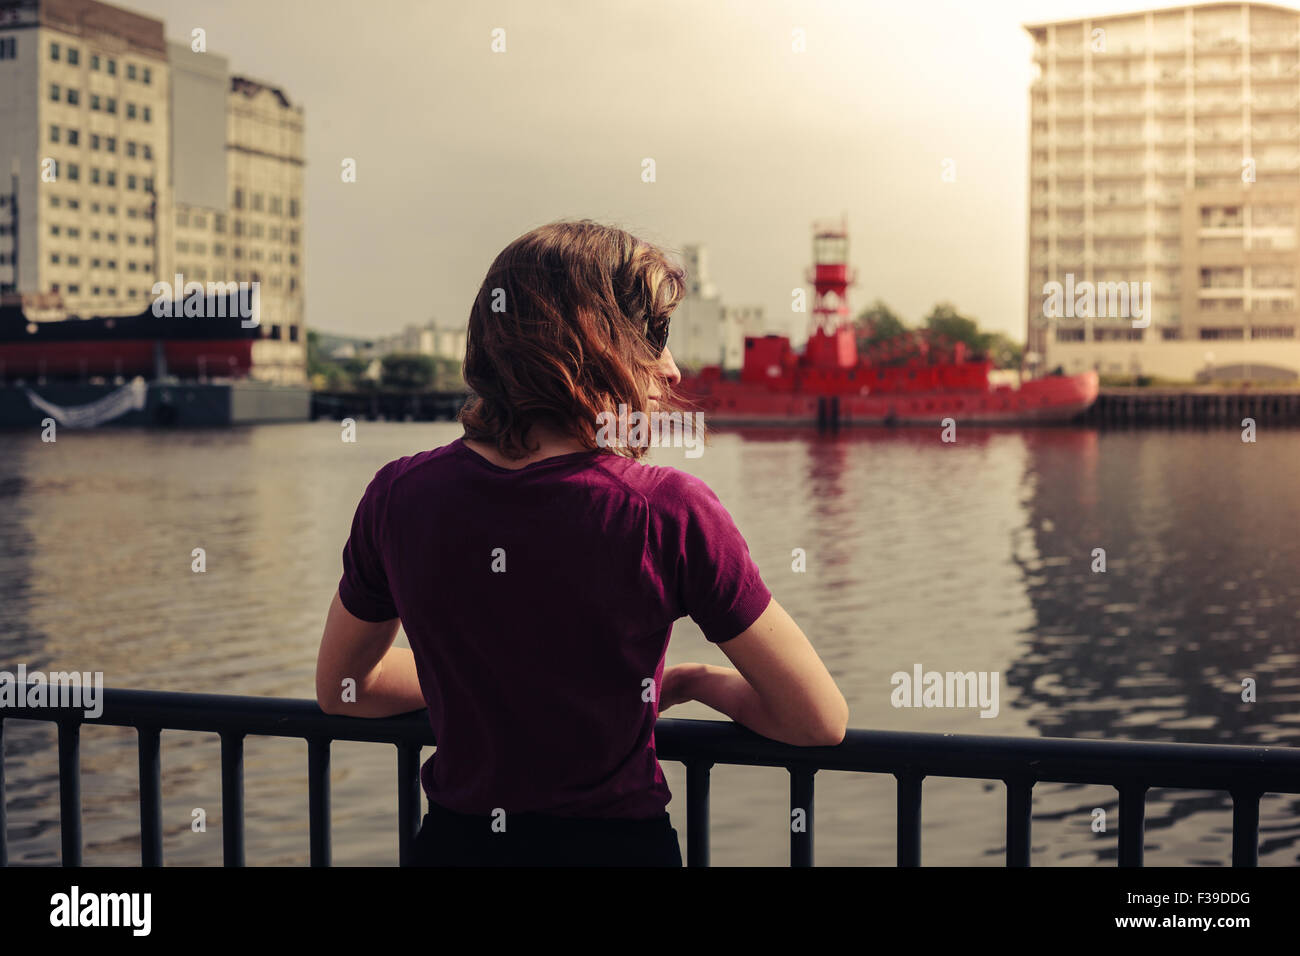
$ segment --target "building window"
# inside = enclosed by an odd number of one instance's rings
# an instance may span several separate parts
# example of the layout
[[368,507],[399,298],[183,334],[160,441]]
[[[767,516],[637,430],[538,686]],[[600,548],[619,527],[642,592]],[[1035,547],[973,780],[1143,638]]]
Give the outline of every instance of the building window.
[[213,225],[213,230],[217,233],[225,233],[226,229],[226,219],[224,214],[214,214]]
[[289,213],[290,217],[296,219],[299,215],[299,200],[291,198],[289,202]]
[[251,209],[254,211],[261,211],[263,207],[263,195],[260,193],[253,193],[251,196]]
[[67,50],[67,61],[69,65],[79,65],[79,49],[70,46]]
[[100,149],[100,138],[98,134],[92,134],[90,136],[90,141],[89,146],[92,151]]
[[1204,327],[1200,329],[1200,338],[1203,340],[1239,340],[1244,338],[1244,329],[1240,327],[1214,328],[1210,327]]
[[116,187],[116,173],[112,169],[106,172],[107,184],[110,187]]
[[67,91],[66,98],[67,103],[71,105],[79,105],[79,91],[70,87]]
[[93,111],[100,111],[100,97],[96,94],[91,94],[90,99],[90,109]]
[[51,101],[58,102],[60,99],[60,87],[56,84],[51,84],[50,89],[50,97]]
[[136,66],[132,63],[128,63],[126,69],[126,78],[129,80],[136,80]]
[[69,163],[67,167],[67,178],[72,181],[79,181],[79,168],[77,164],[73,163]]
[[49,135],[49,139],[51,143],[60,143],[60,128],[56,125],[51,125]]
[[1295,326],[1277,326],[1275,327],[1253,327],[1251,330],[1251,339],[1287,339],[1295,337]]
[[143,121],[147,123],[147,122],[151,122],[151,107],[146,104],[143,108]]
[[243,190],[238,188],[234,190],[232,202],[233,207],[236,209],[243,209]]
[[135,190],[137,187],[137,182],[135,174],[128,174],[127,179],[127,190]]
[[137,144],[133,141],[128,140],[126,143],[126,156],[133,159],[136,155]]
[[127,102],[126,107],[126,119],[132,120],[136,118],[136,104]]
[[60,60],[60,47],[58,43],[50,43],[50,58],[52,61],[56,61]]
[[117,70],[116,67],[117,65],[115,60],[111,58],[106,59],[107,73],[110,75],[116,75]]
[[151,69],[147,66],[142,68],[142,82],[147,85],[151,83]]
[[97,167],[91,167],[90,172],[90,182],[93,184],[100,184],[100,169]]
[[116,153],[116,138],[111,136],[106,137],[106,150],[111,153]]
[[100,71],[100,58],[98,54],[92,54],[90,63],[92,71]]
[[16,59],[16,51],[15,38],[11,37],[2,37],[0,40],[0,60]]
[[117,103],[116,99],[112,97],[107,97],[105,104],[105,111],[110,114],[116,114],[117,110]]
[[68,129],[68,144],[71,146],[77,146],[79,143],[79,132],[75,129]]

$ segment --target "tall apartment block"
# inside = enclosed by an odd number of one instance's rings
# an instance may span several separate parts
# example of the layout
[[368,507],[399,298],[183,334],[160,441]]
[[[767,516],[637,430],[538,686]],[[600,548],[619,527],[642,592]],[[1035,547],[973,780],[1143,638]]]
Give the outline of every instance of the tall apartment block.
[[303,111],[282,90],[262,82],[228,74],[226,60],[209,53],[194,53],[186,43],[170,43],[173,83],[175,250],[176,271],[188,281],[258,282],[263,338],[253,346],[254,369],[258,378],[283,384],[306,384],[306,335],[304,327]]
[[17,294],[32,320],[138,314],[152,306],[156,282],[257,282],[260,296],[260,338],[253,346],[251,377],[284,384],[306,383],[303,272],[303,111],[275,86],[230,74],[226,58],[165,40],[163,22],[92,0],[0,0],[0,204],[0,293]]
[[[1267,3],[1213,3],[1110,16],[1028,25],[1038,74],[1032,85],[1029,179],[1028,351],[1039,356],[1039,369],[1163,376],[1174,379],[1294,379],[1300,371],[1300,314],[1297,310],[1300,210],[1300,12]],[[1048,283],[1097,291],[1099,306],[1091,315],[1045,315]],[[1142,295],[1136,304],[1120,291]]]
[[33,293],[35,311],[47,306],[73,316],[112,315],[140,312],[150,304],[155,278],[171,269],[171,195],[167,185],[170,170],[169,73],[162,21],[86,0],[0,0],[0,189],[7,209],[0,209],[0,292]]

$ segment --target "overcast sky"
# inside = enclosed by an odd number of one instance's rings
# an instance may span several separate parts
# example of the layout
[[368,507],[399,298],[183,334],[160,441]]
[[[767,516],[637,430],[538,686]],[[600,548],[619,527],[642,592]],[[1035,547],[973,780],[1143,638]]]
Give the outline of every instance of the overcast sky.
[[[725,302],[790,316],[790,294],[809,264],[811,222],[847,213],[858,283],[850,292],[853,311],[879,296],[911,322],[945,299],[991,328],[1024,338],[1028,105],[1032,45],[1022,24],[1146,8],[1107,0],[791,0],[653,0],[474,2],[467,0],[222,0],[120,0],[119,5],[165,19],[169,38],[183,39],[195,25],[207,30],[208,49],[229,56],[232,70],[273,83],[306,108],[306,305],[308,326],[344,334],[380,335],[426,320],[463,328],[471,301],[492,259],[512,238],[553,219],[591,216],[673,248],[697,241],[708,245],[712,279]],[[357,159],[358,182],[341,182],[342,158]],[[506,53],[491,53],[492,29],[505,28]],[[657,183],[640,181],[645,156],[657,163]],[[806,31],[807,53],[791,52],[795,28]],[[941,178],[945,159],[954,160],[955,183]]]

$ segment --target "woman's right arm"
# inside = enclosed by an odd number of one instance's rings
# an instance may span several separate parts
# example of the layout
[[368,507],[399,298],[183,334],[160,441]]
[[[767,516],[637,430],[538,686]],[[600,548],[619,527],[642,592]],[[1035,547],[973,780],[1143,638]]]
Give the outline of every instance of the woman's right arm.
[[802,746],[833,746],[842,742],[848,728],[848,704],[805,634],[774,598],[763,613],[742,634],[718,644],[737,670],[705,664],[690,681],[688,696],[721,712],[754,732],[785,743]]

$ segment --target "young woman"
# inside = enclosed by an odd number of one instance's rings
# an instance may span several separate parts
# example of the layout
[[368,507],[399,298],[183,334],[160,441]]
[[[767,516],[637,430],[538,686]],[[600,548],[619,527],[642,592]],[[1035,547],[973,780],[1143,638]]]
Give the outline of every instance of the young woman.
[[[465,437],[439,448],[392,461],[374,475],[356,511],[318,657],[317,698],[324,712],[376,718],[426,708],[439,745],[420,775],[430,805],[412,851],[420,865],[682,865],[677,837],[665,809],[671,796],[655,754],[654,727],[658,713],[687,700],[701,701],[760,734],[795,745],[836,745],[847,732],[847,703],[803,632],[772,597],[728,512],[704,482],[676,468],[641,464],[646,447],[609,445],[598,425],[621,405],[648,413],[679,408],[671,390],[681,377],[666,346],[669,317],[685,293],[684,274],[659,249],[621,230],[585,220],[542,226],[511,243],[494,261],[470,310],[464,376],[473,396],[460,415]],[[672,623],[686,614],[725,652],[736,669],[693,663],[663,669]],[[412,649],[392,647],[400,623]],[[355,698],[342,692],[347,678],[355,680]]]

